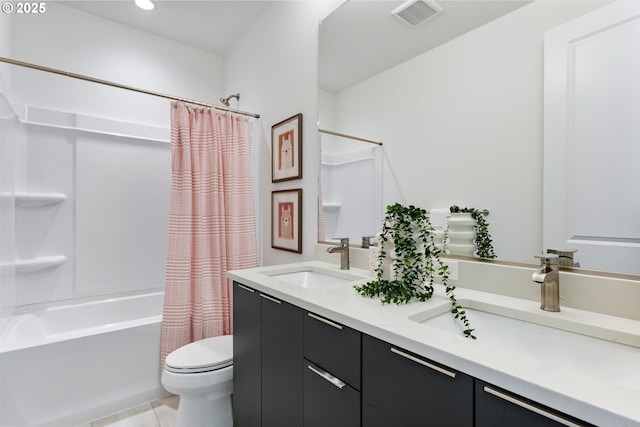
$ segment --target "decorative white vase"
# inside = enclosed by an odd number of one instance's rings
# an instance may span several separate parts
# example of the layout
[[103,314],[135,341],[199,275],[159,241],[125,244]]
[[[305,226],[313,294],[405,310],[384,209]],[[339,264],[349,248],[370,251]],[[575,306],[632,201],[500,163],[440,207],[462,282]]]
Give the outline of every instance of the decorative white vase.
[[447,233],[448,240],[447,247],[450,254],[455,255],[473,256],[476,249],[474,242],[476,234],[474,230],[476,223],[475,219],[471,215],[471,213],[452,213],[447,220],[449,229]]

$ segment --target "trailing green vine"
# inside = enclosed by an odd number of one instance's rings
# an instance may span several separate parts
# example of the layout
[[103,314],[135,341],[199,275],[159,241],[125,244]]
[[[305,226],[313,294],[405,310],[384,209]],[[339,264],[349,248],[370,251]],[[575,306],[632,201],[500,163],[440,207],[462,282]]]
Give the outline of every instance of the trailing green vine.
[[[425,210],[412,205],[406,206],[397,203],[387,207],[380,236],[380,251],[377,259],[375,279],[355,288],[363,296],[380,298],[383,304],[390,303],[400,304],[409,302],[414,298],[424,302],[433,296],[436,277],[439,277],[451,302],[451,312],[464,326],[463,332],[466,337],[476,339],[463,307],[458,304],[454,294],[455,286],[448,284],[449,271],[447,265],[441,262],[440,257],[441,250],[434,243],[434,229]],[[395,255],[389,280],[384,278],[383,265],[389,254],[385,250],[388,242],[392,244]]]
[[476,237],[473,239],[477,249],[477,255],[481,258],[492,259],[497,258],[493,246],[491,236],[488,229],[489,225],[486,221],[482,212],[474,208],[461,208],[456,205],[450,207],[450,213],[470,213],[472,217],[476,222],[474,229],[476,233]]

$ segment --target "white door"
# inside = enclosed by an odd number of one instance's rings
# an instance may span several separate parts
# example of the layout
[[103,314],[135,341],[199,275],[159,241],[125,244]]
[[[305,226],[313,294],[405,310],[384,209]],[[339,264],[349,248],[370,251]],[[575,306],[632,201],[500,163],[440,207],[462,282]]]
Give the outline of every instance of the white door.
[[583,268],[640,274],[640,1],[620,1],[603,7],[545,33],[544,108],[544,166],[543,249],[578,249],[575,258]]

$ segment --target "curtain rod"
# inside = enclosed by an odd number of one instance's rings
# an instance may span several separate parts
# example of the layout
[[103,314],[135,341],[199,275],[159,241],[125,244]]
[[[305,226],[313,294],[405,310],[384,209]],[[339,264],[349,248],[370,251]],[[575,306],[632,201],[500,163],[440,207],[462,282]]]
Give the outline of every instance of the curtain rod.
[[220,110],[252,117],[256,118],[260,118],[259,114],[241,111],[222,107],[211,104],[189,99],[160,93],[121,84],[84,75],[64,71],[12,59],[0,56],[0,62],[6,63],[32,69],[60,75],[72,78],[122,89],[163,98],[175,101],[183,102],[195,105],[213,108]]
[[346,138],[360,141],[377,145],[381,146],[384,144],[381,142],[375,141],[362,138],[349,135],[322,129],[319,129],[319,132],[332,135]]

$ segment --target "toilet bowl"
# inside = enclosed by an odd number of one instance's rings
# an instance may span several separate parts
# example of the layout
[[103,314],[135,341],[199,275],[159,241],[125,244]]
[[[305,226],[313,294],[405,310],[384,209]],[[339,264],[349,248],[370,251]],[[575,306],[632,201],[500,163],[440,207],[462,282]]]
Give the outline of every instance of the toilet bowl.
[[229,427],[233,426],[231,396],[233,389],[232,385],[233,373],[233,335],[228,335],[204,339],[184,346],[170,353],[165,360],[165,365],[161,378],[162,385],[169,392],[180,396],[177,418],[177,427]]

